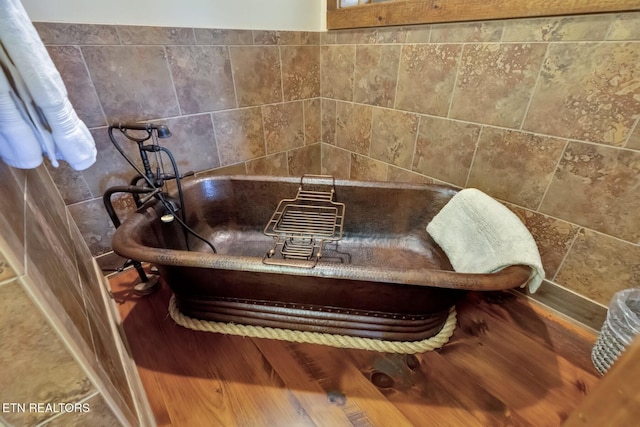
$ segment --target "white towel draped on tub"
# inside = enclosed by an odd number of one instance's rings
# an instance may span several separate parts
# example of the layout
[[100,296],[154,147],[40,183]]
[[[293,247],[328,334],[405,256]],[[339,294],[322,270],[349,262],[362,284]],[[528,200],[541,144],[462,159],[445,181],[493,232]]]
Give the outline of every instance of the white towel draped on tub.
[[47,154],[54,166],[58,166],[57,159],[65,160],[76,170],[86,169],[95,162],[97,152],[93,138],[85,124],[79,119],[68,98],[66,89],[60,76],[23,7],[19,0],[0,0],[0,156],[7,164],[19,168],[34,168],[41,164],[43,152]]
[[427,226],[427,231],[447,255],[455,271],[466,273],[492,273],[503,269],[511,265],[529,265],[533,271],[528,283],[529,291],[533,293],[537,290],[545,276],[537,246],[531,234],[517,216],[501,203],[477,189],[464,189],[455,195],[441,210]]

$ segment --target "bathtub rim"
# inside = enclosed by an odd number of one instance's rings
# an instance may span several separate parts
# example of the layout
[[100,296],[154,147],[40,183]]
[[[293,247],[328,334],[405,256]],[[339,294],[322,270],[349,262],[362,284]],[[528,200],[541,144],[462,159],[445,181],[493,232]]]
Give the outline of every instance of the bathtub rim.
[[[322,261],[312,269],[264,264],[261,257],[240,256],[157,248],[141,244],[143,231],[154,221],[160,221],[156,209],[159,202],[152,200],[128,217],[116,230],[112,239],[113,251],[123,257],[153,264],[199,268],[232,270],[259,273],[270,273],[303,276],[325,277],[376,282],[396,283],[400,285],[423,286],[450,289],[491,291],[511,289],[525,286],[531,276],[532,268],[525,265],[514,265],[492,273],[463,273],[450,270],[442,270],[425,268],[403,269],[398,268],[336,264]],[[335,179],[336,186],[345,185],[365,187],[405,188],[414,189],[429,187],[458,191],[455,187],[437,184],[394,183]],[[300,184],[300,177],[284,177],[232,175],[207,176],[198,175],[189,184],[194,185],[202,181],[219,180],[271,181]]]

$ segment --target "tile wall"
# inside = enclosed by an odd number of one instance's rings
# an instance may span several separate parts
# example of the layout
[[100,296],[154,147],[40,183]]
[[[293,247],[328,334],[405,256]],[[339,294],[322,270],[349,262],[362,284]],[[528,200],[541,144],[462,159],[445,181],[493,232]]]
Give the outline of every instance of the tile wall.
[[[616,290],[640,285],[640,200],[638,196],[640,164],[640,14],[631,13],[335,31],[316,33],[36,23],[37,27],[67,85],[72,101],[97,138],[99,161],[85,172],[75,172],[65,168],[49,169],[94,256],[110,251],[112,228],[99,199],[106,187],[127,181],[133,174],[106,138],[106,123],[123,120],[162,120],[175,134],[166,144],[177,156],[182,170],[284,175],[321,172],[352,179],[399,181],[442,182],[461,187],[476,187],[505,202],[522,218],[538,242],[549,281],[561,285],[564,293],[556,299],[577,294],[605,306]],[[124,200],[118,208],[122,211],[132,206]],[[555,288],[542,287],[541,295]]]
[[322,171],[344,178],[448,183],[460,187],[476,187],[506,203],[526,224],[538,242],[548,280],[605,306],[616,290],[640,286],[640,56],[640,13],[430,25],[409,27],[332,31],[321,35]]
[[[14,169],[0,162],[0,199],[3,205],[0,220],[0,383],[0,425],[88,425],[99,415],[105,425],[150,425],[147,415],[140,417],[145,400],[136,378],[135,366],[127,355],[115,326],[111,302],[107,299],[104,280],[44,165],[29,171]],[[63,413],[59,410],[30,410],[31,404],[87,404],[88,411]],[[12,409],[11,403],[26,405],[26,410]]]
[[[107,137],[107,124],[123,121],[158,121],[168,125],[174,136],[161,142],[174,153],[181,172],[217,170],[224,173],[300,176],[304,173],[320,173],[320,33],[69,24],[34,23],[62,76],[72,103],[95,137],[98,149],[98,162],[85,171],[77,172],[64,166],[50,171],[93,254],[99,255],[109,251],[113,228],[104,210],[101,197],[108,187],[127,183],[136,174],[116,151]],[[131,199],[123,198],[117,207],[121,213],[132,207]],[[137,156],[134,143],[122,142],[133,156]]]

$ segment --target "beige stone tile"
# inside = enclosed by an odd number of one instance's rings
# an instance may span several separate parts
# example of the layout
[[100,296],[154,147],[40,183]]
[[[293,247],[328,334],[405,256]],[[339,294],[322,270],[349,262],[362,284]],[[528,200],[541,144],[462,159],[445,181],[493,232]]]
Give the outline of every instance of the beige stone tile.
[[298,31],[277,31],[277,45],[298,45],[302,44],[302,33],[304,32]]
[[253,30],[253,44],[258,45],[278,45],[277,35],[277,31],[271,31]]
[[423,175],[400,168],[394,166],[388,165],[388,181],[393,182],[405,182],[423,184],[430,184],[434,183],[434,180],[430,178]]
[[640,283],[640,272],[637,261],[640,257],[640,247],[585,229],[581,229],[574,243],[555,280],[559,284],[570,289],[595,301],[608,306],[611,298],[615,292],[626,288],[637,287]]
[[59,315],[68,317],[73,325],[68,325],[77,331],[84,343],[77,342],[79,346],[92,347],[91,333],[87,321],[82,287],[76,262],[75,249],[67,226],[66,211],[64,215],[64,225],[56,225],[57,220],[56,215],[48,211],[39,209],[29,203],[26,216],[27,236],[27,270],[34,287],[40,289],[43,295],[50,295],[64,312]]
[[393,107],[394,103],[397,83],[398,66],[400,58],[400,46],[388,45],[378,45],[366,46],[363,45],[356,48],[355,83],[353,98],[355,102],[385,107]]
[[283,100],[282,92],[281,73],[279,50],[277,46],[231,46],[230,53],[239,107],[252,106],[279,102]]
[[337,102],[336,134],[337,146],[360,154],[367,155],[369,154],[371,138],[372,116],[372,108],[364,105],[340,102]]
[[321,142],[322,138],[321,106],[321,98],[310,99],[304,100],[304,105],[305,137],[305,144],[307,145]]
[[334,145],[336,144],[336,126],[337,102],[333,100],[322,98],[321,101],[321,110],[322,142]]
[[83,46],[82,52],[91,75],[108,122],[147,120],[156,118],[169,117],[179,115],[179,110],[166,58],[164,47],[160,46]]
[[487,21],[483,22],[461,23],[440,24],[433,25],[431,31],[430,43],[455,43],[478,42],[495,42],[500,41],[503,29],[503,21]]
[[570,142],[563,155],[555,175],[540,208],[541,212],[635,243],[640,242],[640,201],[637,190],[640,183],[640,152],[577,142]]
[[288,171],[290,176],[301,176],[305,174],[321,174],[321,143],[315,143],[317,144],[310,145],[300,148],[288,151],[287,153],[288,165]]
[[356,47],[352,45],[346,46],[321,46],[321,96],[340,100],[353,101],[355,61],[356,57]]
[[228,109],[236,107],[236,99],[229,53],[227,47],[211,46],[168,46],[167,51],[168,60],[181,110],[184,114],[190,114]]
[[416,149],[414,157],[412,170],[458,186],[464,186],[471,166],[481,128],[480,126],[442,119],[423,116],[420,120],[420,125],[416,142]]
[[[3,385],[0,389],[0,402],[33,402],[40,403],[77,402],[96,391],[81,367],[67,350],[52,328],[22,289],[18,281],[0,287],[0,355],[0,376],[3,380]],[[3,419],[14,425],[34,425],[50,416],[51,413],[24,412],[3,413]]]
[[312,32],[306,31],[301,33],[301,44],[306,45],[312,45],[319,46],[320,44],[320,37],[321,33],[319,32]]
[[215,132],[220,158],[220,165],[225,166],[252,159],[264,156],[266,153],[265,149],[264,134],[261,108],[252,108],[212,113]]
[[505,27],[502,42],[562,41],[604,40],[610,25],[612,21],[613,15],[590,15],[525,19],[505,21]]
[[[83,297],[87,310],[91,307],[97,307],[104,305],[101,287],[103,287],[102,276],[98,276],[98,271],[95,266],[95,262],[86,244],[82,235],[69,212],[68,215],[70,222],[70,231],[73,242]],[[125,262],[120,257],[118,266]]]
[[252,160],[246,162],[247,174],[252,175],[286,176],[289,176],[287,156],[287,152],[281,152],[279,153]]
[[[136,172],[116,149],[108,137],[107,128],[98,128],[90,130],[96,144],[97,154],[96,161],[92,166],[80,172],[82,175],[93,197],[98,197],[102,196],[107,188],[117,185],[127,185]],[[131,142],[121,135],[119,131],[115,130],[114,133],[116,140],[127,155],[142,169],[142,165],[136,143]]]
[[53,427],[83,427],[87,426],[98,427],[111,427],[120,425],[121,423],[111,410],[102,397],[99,394],[92,397],[85,402],[85,406],[82,406],[80,411],[68,412],[56,417],[45,425]]
[[55,184],[61,194],[63,199],[66,204],[71,204],[90,199],[93,197],[90,189],[81,171],[77,171],[72,168],[64,161],[59,161],[59,167],[54,167],[48,162],[44,163]]
[[[176,161],[181,174],[191,171],[200,171],[215,168],[220,166],[211,115],[207,114],[201,114],[161,120],[158,122],[168,127],[172,133],[171,138],[159,140],[159,144],[170,150]],[[166,173],[173,174],[171,165],[165,158],[163,162]],[[133,176],[133,168],[129,168]]]
[[304,126],[303,101],[295,101],[286,103],[263,106],[263,116],[265,139],[267,154],[271,154],[302,146],[304,145]]
[[2,282],[15,278],[17,275],[11,266],[9,262],[1,252],[0,254],[0,282]]
[[76,46],[50,46],[47,50],[62,78],[68,93],[69,99],[77,113],[79,118],[89,127],[106,126],[105,118],[93,83],[89,75],[80,49]]
[[253,35],[251,30],[218,29],[197,28],[194,29],[196,41],[197,44],[202,45],[253,45]]
[[[73,256],[72,241],[68,229],[67,215],[65,204],[58,191],[47,170],[43,164],[35,169],[27,170],[27,186],[26,195],[27,207],[41,216],[41,223],[48,226],[54,234],[56,238],[60,240],[61,249],[69,256]],[[31,233],[28,225],[27,228],[27,239]],[[49,236],[43,236],[44,239]]]
[[349,179],[350,173],[351,154],[347,151],[327,144],[321,144],[322,162],[322,174],[332,175],[336,178],[345,179]]
[[[377,30],[376,39],[376,43],[405,43],[409,34],[411,31],[411,27],[378,27]],[[413,33],[413,37],[417,37],[421,32],[420,30],[414,28]]]
[[533,211],[525,209],[509,204],[506,205],[516,214],[531,233],[538,247],[547,279],[552,280],[557,273],[564,258],[569,250],[575,236],[579,229],[579,227],[567,222]]
[[282,46],[280,50],[282,65],[283,90],[285,101],[312,98],[320,96],[320,49],[316,46]]
[[336,31],[336,43],[341,44],[369,44],[376,43],[377,39],[377,29],[373,28],[362,28],[360,29],[352,29],[340,30]]
[[13,253],[16,262],[13,266],[17,274],[23,274],[24,270],[23,259],[24,261],[25,237],[25,212],[24,193],[26,189],[26,171],[13,168],[0,161],[0,198],[3,205],[1,209],[2,215],[0,215],[0,228],[2,231],[2,239]]
[[349,179],[369,181],[387,181],[387,171],[388,165],[382,162],[363,156],[351,152],[351,162]]
[[475,187],[495,197],[532,209],[537,209],[552,178],[558,161],[566,144],[564,140],[514,131],[486,127],[482,131],[468,181],[466,187]]
[[301,45],[301,40],[302,32],[294,31],[253,30],[253,43],[256,45]]
[[398,81],[396,104],[396,108],[411,111],[442,116],[447,116],[454,87],[460,54],[461,46],[457,45],[445,45],[441,44],[435,45],[414,44],[403,46]]
[[624,13],[616,15],[615,16],[607,36],[607,40],[640,40],[640,12],[633,12],[631,13]]
[[516,128],[520,126],[528,105],[531,92],[534,87],[546,49],[546,44],[472,44],[464,46],[450,113],[450,117],[480,123]]
[[40,36],[44,44],[49,45],[109,45],[120,44],[116,26],[110,25],[80,24],[70,23],[34,22],[34,25]]
[[98,316],[105,316],[99,311],[89,310],[89,320],[94,339],[95,349],[95,357],[98,364],[96,370],[98,375],[105,385],[106,390],[126,415],[129,411],[135,413],[135,407],[134,400],[128,380],[126,371],[115,340],[120,339],[113,335],[111,327],[104,319]]
[[624,144],[640,111],[640,101],[638,83],[640,76],[640,46],[636,43],[595,43],[565,44],[550,44],[548,55],[545,61],[523,128],[542,133],[618,146]]
[[337,35],[335,31],[326,31],[320,33],[320,44],[323,45],[327,45],[336,44],[337,40]]
[[625,146],[627,148],[638,150],[640,150],[640,126],[637,121],[634,130],[629,137]]
[[374,108],[372,121],[373,121],[371,140],[371,145],[370,156],[375,159],[401,167],[406,169],[410,169],[413,155],[415,148],[415,141],[418,128],[419,116],[415,114],[386,109]]
[[407,31],[407,43],[429,43],[432,27],[431,25],[418,25],[414,26],[410,26],[406,27]]
[[111,251],[111,239],[115,230],[110,219],[104,209],[104,205],[101,198],[97,198],[75,204],[69,206],[69,210],[93,256],[97,256]]
[[195,40],[193,28],[172,27],[144,26],[127,26],[119,25],[117,28],[122,44],[139,45],[191,45],[195,44]]

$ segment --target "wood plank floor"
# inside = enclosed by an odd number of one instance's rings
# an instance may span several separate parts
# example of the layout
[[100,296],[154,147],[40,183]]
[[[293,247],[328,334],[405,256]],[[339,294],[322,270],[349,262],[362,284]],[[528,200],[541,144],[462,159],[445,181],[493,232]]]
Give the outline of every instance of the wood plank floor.
[[165,426],[533,426],[559,426],[600,378],[590,363],[590,352],[595,336],[522,297],[503,292],[470,293],[458,307],[458,326],[450,342],[440,350],[414,356],[396,355],[197,332],[177,326],[167,314],[170,291],[165,287],[150,296],[138,297],[129,291],[137,275],[131,270],[112,277],[111,284],[123,321],[125,332],[158,425]]

